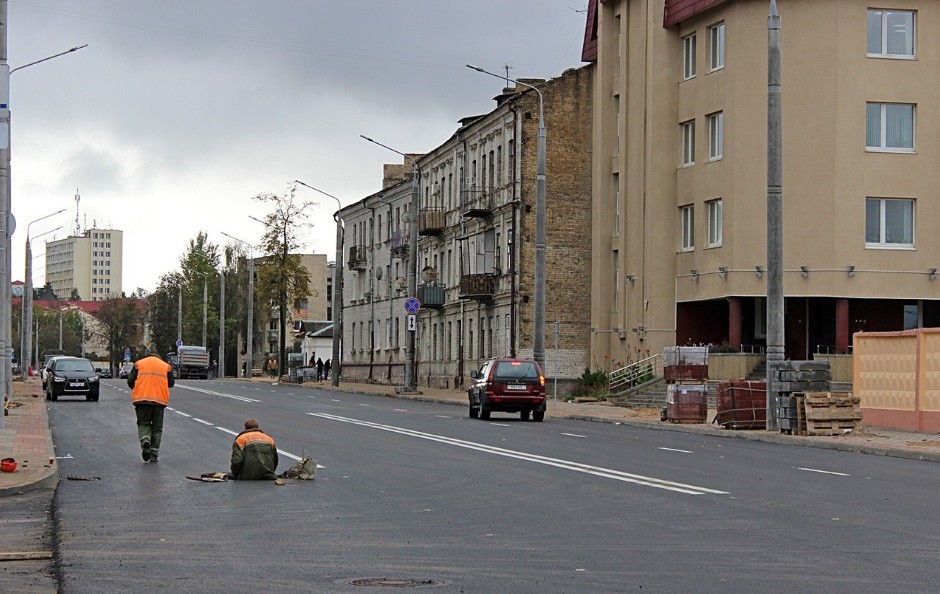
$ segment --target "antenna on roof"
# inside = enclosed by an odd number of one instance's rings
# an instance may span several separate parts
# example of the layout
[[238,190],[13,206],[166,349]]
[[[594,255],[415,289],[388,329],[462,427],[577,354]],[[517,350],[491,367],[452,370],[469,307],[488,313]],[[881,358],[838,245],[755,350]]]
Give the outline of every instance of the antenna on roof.
[[79,211],[80,195],[77,187],[75,196],[76,208],[75,228],[74,233],[75,236],[80,236],[81,234],[79,215]]
[[503,65],[503,69],[504,69],[506,73],[505,77],[506,81],[506,87],[509,87],[510,79],[509,75],[509,71],[513,68],[509,63],[504,63]]

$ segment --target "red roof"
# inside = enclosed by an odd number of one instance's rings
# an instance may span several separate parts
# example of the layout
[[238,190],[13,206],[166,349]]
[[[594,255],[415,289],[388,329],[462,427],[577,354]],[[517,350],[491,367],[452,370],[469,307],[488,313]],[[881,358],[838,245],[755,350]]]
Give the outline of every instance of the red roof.
[[693,16],[717,5],[726,0],[666,0],[664,11],[664,27],[671,27]]

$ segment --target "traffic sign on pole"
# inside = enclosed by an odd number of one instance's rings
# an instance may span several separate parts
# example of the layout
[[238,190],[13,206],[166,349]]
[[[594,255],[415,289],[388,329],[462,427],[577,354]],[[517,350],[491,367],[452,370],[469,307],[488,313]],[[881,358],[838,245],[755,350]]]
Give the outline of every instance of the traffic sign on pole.
[[409,297],[404,303],[404,307],[405,311],[409,314],[415,314],[419,311],[421,307],[421,303],[417,298],[413,297]]

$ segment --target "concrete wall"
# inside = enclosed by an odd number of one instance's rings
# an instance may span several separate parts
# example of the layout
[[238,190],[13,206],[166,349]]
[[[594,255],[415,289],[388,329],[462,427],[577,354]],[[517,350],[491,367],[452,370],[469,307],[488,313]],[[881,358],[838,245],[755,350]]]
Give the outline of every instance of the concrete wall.
[[855,333],[854,338],[854,367],[853,390],[855,395],[861,397],[864,425],[891,427],[923,431],[940,432],[940,327],[896,332],[872,333]]

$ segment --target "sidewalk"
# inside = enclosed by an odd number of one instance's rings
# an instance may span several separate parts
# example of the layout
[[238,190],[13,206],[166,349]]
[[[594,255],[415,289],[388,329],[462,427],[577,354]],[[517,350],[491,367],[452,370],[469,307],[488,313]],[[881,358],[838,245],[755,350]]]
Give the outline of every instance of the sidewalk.
[[17,463],[17,469],[13,473],[0,472],[0,497],[16,494],[25,491],[55,486],[58,481],[58,470],[45,400],[42,395],[38,378],[30,378],[26,381],[13,381],[13,396],[0,433],[0,458],[13,457]]
[[[559,418],[609,423],[654,429],[684,432],[807,447],[812,447],[936,462],[940,462],[940,435],[867,427],[857,432],[837,437],[817,437],[795,436],[762,430],[727,430],[712,424],[673,424],[660,421],[658,409],[628,409],[603,403],[574,403],[550,399],[546,413],[546,419]],[[19,465],[14,473],[0,472],[0,497],[58,484],[58,472],[46,405],[36,377],[24,382],[14,381],[13,405],[0,430],[0,458],[14,457]],[[465,391],[428,388],[420,388],[417,394],[396,394],[394,386],[344,382],[334,389],[327,381],[292,385],[300,389],[314,388],[349,393],[441,403],[454,405],[457,414],[466,414],[467,397]],[[253,378],[245,381],[271,384],[271,379]],[[715,411],[711,409],[708,418],[713,418]]]

